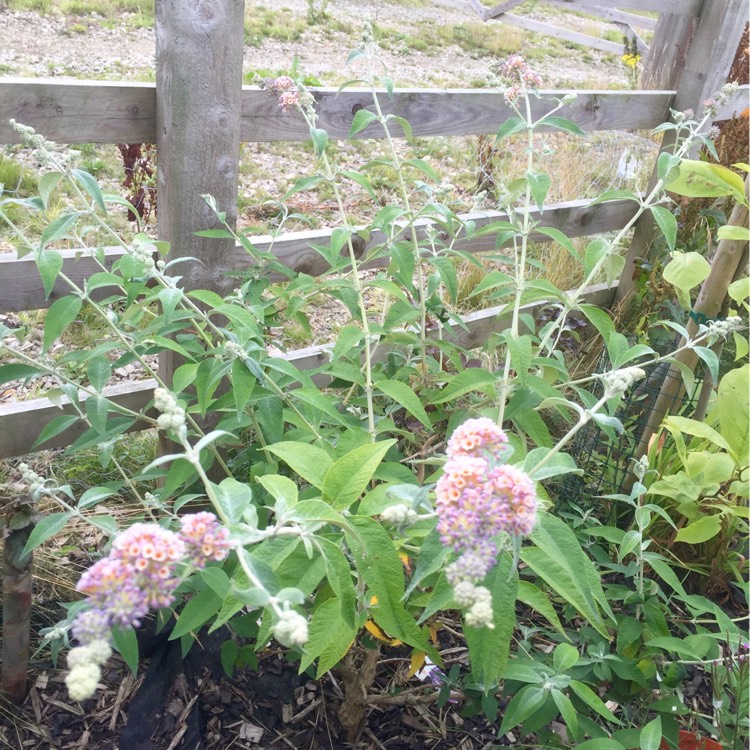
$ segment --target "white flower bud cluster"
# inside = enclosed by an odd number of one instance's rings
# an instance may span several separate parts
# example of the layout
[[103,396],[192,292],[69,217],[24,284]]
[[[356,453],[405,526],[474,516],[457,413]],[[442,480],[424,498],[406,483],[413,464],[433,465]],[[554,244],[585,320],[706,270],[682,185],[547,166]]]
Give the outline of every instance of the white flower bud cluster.
[[407,526],[413,524],[418,519],[418,514],[406,504],[399,504],[385,508],[380,515],[382,520],[387,523],[397,526]]
[[302,646],[308,639],[308,624],[307,619],[295,611],[290,609],[282,612],[272,629],[273,634],[277,641],[283,645],[289,647],[297,645]]
[[227,341],[224,346],[224,352],[225,356],[229,359],[241,359],[245,357],[246,353],[242,346],[232,341]]
[[161,388],[157,388],[154,392],[154,407],[162,413],[157,420],[158,427],[163,430],[173,429],[177,430],[185,426],[186,422],[185,413],[184,409],[178,405],[173,395],[168,390]]
[[494,628],[494,618],[491,593],[485,586],[475,586],[469,582],[463,581],[454,587],[454,597],[459,605],[464,608],[468,608],[464,616],[465,623],[470,627],[479,628],[486,627],[490,629]]
[[157,267],[153,257],[156,252],[156,249],[154,245],[143,242],[136,241],[134,244],[128,247],[128,252],[138,261],[144,264],[149,272],[154,273]]
[[57,154],[58,158],[57,164],[50,153],[54,151],[58,148],[56,143],[47,140],[41,135],[36,133],[35,128],[19,123],[11,118],[10,123],[13,130],[18,133],[24,143],[28,146],[37,150],[36,156],[43,165],[59,168],[61,162],[67,161],[69,157],[61,154]]
[[92,697],[96,691],[97,685],[101,677],[101,665],[107,661],[113,652],[106,640],[96,640],[85,646],[73,648],[68,655],[68,665],[70,670],[65,680],[70,697],[75,700],[81,701]]
[[708,333],[721,337],[725,337],[742,326],[742,318],[738,316],[734,316],[723,320],[715,320],[710,322],[707,327]]
[[490,629],[494,628],[491,592],[485,586],[475,586],[471,581],[463,580],[454,585],[453,592],[454,599],[459,606],[466,610],[464,618],[467,625],[477,628],[486,627]]
[[636,367],[630,367],[605,373],[602,377],[605,385],[605,394],[607,399],[623,393],[627,390],[637,381],[645,377],[646,373],[642,368]]
[[32,493],[38,492],[40,490],[44,488],[44,479],[30,468],[26,463],[21,463],[18,467],[19,471],[21,472],[22,480],[29,488]]

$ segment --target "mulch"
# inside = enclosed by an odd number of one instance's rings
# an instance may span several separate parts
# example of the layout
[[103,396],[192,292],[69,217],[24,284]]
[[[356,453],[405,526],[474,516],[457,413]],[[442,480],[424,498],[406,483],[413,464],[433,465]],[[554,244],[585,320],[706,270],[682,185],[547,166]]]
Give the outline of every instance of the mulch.
[[[480,715],[463,717],[464,701],[452,700],[440,708],[436,705],[439,688],[408,675],[410,650],[390,647],[379,653],[360,645],[352,650],[351,665],[373,664],[370,686],[363,686],[344,712],[346,676],[335,670],[316,682],[305,674],[297,675],[297,665],[287,660],[285,652],[270,648],[260,654],[258,667],[235,670],[230,679],[221,667],[219,647],[226,634],[201,635],[184,660],[179,640],[169,641],[167,635],[140,637],[141,665],[136,678],[116,655],[107,664],[96,697],[79,704],[69,698],[64,682],[64,664],[36,663],[30,671],[29,692],[22,707],[0,702],[0,746],[14,749],[109,750],[263,750],[267,748],[394,750],[485,750],[513,745],[514,736],[497,739],[497,726]],[[457,659],[464,658],[462,647],[452,649]]]

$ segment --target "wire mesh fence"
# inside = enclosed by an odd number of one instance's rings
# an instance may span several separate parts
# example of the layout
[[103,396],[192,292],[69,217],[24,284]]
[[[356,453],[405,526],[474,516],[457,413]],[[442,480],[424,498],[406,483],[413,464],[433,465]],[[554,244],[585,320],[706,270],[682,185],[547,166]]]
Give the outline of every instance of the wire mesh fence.
[[[582,475],[567,474],[555,495],[558,505],[567,506],[574,504],[585,505],[600,496],[620,493],[631,468],[642,435],[651,417],[664,382],[669,378],[680,377],[670,370],[670,362],[660,362],[649,370],[646,377],[625,393],[615,415],[625,427],[623,434],[614,434],[589,421],[576,435],[569,451],[581,471]],[[693,413],[703,384],[702,373],[698,372],[691,391],[669,403],[660,416],[677,413],[687,416]],[[609,358],[604,351],[596,368],[596,373],[602,374],[611,368]],[[663,355],[672,350],[667,344],[653,347]],[[599,386],[593,390],[596,395],[601,395],[603,387]]]

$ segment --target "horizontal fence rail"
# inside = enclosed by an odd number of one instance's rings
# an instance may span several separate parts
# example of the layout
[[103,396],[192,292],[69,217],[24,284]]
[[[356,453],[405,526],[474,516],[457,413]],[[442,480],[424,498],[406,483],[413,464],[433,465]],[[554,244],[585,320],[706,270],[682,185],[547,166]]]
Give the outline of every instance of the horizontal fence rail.
[[[638,204],[630,199],[593,204],[585,199],[547,206],[542,214],[537,210],[531,211],[531,218],[543,227],[553,227],[573,237],[604,233],[620,229],[628,223],[638,209]],[[45,297],[43,286],[35,261],[30,254],[18,260],[10,254],[0,254],[0,313],[48,308],[55,300],[71,292],[66,282],[58,278],[49,298]],[[252,244],[261,252],[274,254],[277,259],[292,270],[314,276],[324,274],[329,267],[323,256],[311,247],[311,243],[326,246],[330,241],[332,229],[286,233],[275,238],[268,236],[251,237]],[[103,270],[86,249],[58,250],[63,258],[62,272],[72,281],[82,288],[88,276]],[[474,253],[486,252],[496,249],[493,233],[469,238],[459,232],[454,248]],[[382,232],[372,231],[367,243],[357,234],[353,239],[355,252],[360,257],[387,239]],[[473,221],[478,229],[498,220],[507,220],[507,213],[494,211],[463,215],[464,221]],[[236,246],[233,262],[235,272],[253,265],[253,258],[240,246]],[[125,252],[123,248],[109,247],[104,250],[105,267],[108,271]],[[382,257],[367,263],[366,268],[387,266],[390,258]],[[550,237],[537,232],[530,237],[538,243],[550,242]],[[100,298],[113,292],[112,288],[103,287],[96,291]],[[420,234],[433,223],[426,221],[417,224]]]
[[[39,398],[0,406],[0,458],[14,457],[35,451],[69,446],[89,428],[82,420],[43,444],[35,447],[35,442],[46,425],[57,416],[77,413],[63,396],[60,406],[53,405],[47,398]],[[494,334],[505,330],[511,325],[511,313],[506,305],[472,313],[463,317],[466,328],[448,325],[428,330],[428,337],[452,341],[466,349],[481,346]],[[150,379],[105,387],[101,394],[123,408],[142,413],[152,399],[156,381]],[[292,351],[282,357],[301,370],[311,370],[324,366],[329,360],[334,343]],[[617,283],[592,285],[583,291],[580,301],[606,308],[612,304],[617,287]],[[532,314],[551,304],[547,300],[522,307],[522,314]],[[382,360],[393,348],[382,346],[376,349],[374,359]],[[147,422],[136,422],[128,432],[145,429],[149,426]],[[322,385],[327,379],[316,378]],[[82,393],[81,402],[85,401],[86,395]]]
[[[0,144],[16,144],[21,140],[9,123],[10,118],[33,127],[49,139],[62,143],[154,143],[156,136],[156,84],[9,78],[0,80]],[[491,89],[451,90],[409,89],[394,92],[391,100],[384,91],[377,92],[384,114],[394,114],[408,119],[416,137],[439,136],[464,136],[494,133],[513,113],[497,91]],[[668,119],[675,91],[625,91],[556,90],[540,92],[540,98],[531,100],[534,118],[539,118],[555,106],[555,99],[575,93],[577,98],[559,113],[587,131],[652,129]],[[272,93],[251,86],[242,88],[241,140],[251,142],[304,141],[309,139],[309,128],[298,113],[281,111]],[[340,93],[334,88],[310,89],[316,99],[319,118],[318,127],[326,130],[332,139],[346,139],[355,113],[361,109],[373,110],[372,94],[369,89],[349,89]],[[744,85],[720,113],[718,119],[726,119],[746,109],[749,87]],[[378,138],[384,136],[381,126],[373,125],[357,134],[356,138]],[[394,125],[394,136],[402,135],[398,126]]]
[[[14,79],[0,80],[0,112],[4,113],[0,127],[0,144],[18,143],[20,139],[7,120],[12,119],[33,127],[50,140],[69,144],[92,143],[153,143],[156,137],[156,84],[86,81],[62,82],[56,79]],[[410,121],[414,136],[463,136],[494,133],[513,112],[495,89],[452,90],[408,89],[394,92],[391,100],[384,90],[377,93],[384,114],[395,114]],[[586,130],[650,129],[667,120],[675,91],[624,91],[561,90],[540,92],[540,98],[532,100],[534,117],[539,118],[555,106],[555,99],[576,93],[578,97],[559,113]],[[284,112],[270,92],[251,86],[242,88],[241,140],[248,142],[304,141],[309,139],[309,128],[297,112]],[[318,125],[333,139],[347,139],[355,113],[362,109],[374,110],[370,89],[348,89],[340,93],[334,88],[312,88],[319,117]],[[357,134],[356,138],[378,138],[384,135],[380,125],[373,125]],[[394,135],[401,135],[400,128],[394,124]]]

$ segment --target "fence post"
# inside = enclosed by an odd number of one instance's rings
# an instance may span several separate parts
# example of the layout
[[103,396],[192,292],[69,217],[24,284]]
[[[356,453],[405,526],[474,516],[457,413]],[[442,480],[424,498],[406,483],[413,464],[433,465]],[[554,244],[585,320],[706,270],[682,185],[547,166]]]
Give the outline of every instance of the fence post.
[[[676,110],[692,109],[699,114],[704,101],[714,96],[725,83],[729,72],[747,20],[747,0],[704,0],[699,13],[692,38],[684,55],[673,49],[667,51],[667,58],[675,65],[685,62],[680,75],[675,71],[668,75],[664,67],[658,72],[656,83],[673,83],[678,79],[679,85],[672,108]],[[654,225],[651,215],[648,211],[636,225],[633,237],[616,295],[615,305],[627,298],[633,290],[633,278],[638,258],[648,258],[654,239]],[[672,45],[682,42],[688,29],[679,23],[671,34]],[[674,132],[667,132],[662,142],[661,150],[669,149],[674,142]],[[662,46],[671,35],[666,26],[660,35],[658,27],[656,37],[662,40]],[[658,179],[654,169],[649,188],[650,190]],[[659,25],[670,23],[670,16],[660,18]]]
[[[209,239],[193,236],[196,231],[219,227],[218,220],[201,195],[212,194],[232,227],[236,224],[240,133],[240,102],[242,79],[244,0],[156,0],[156,95],[158,210],[158,238],[171,244],[169,258],[192,257],[198,260],[176,267],[183,289],[206,288],[222,294],[235,286],[237,282],[225,273],[233,269],[234,241],[230,239]],[[165,352],[160,362],[161,376],[170,384],[176,358],[173,352]]]

